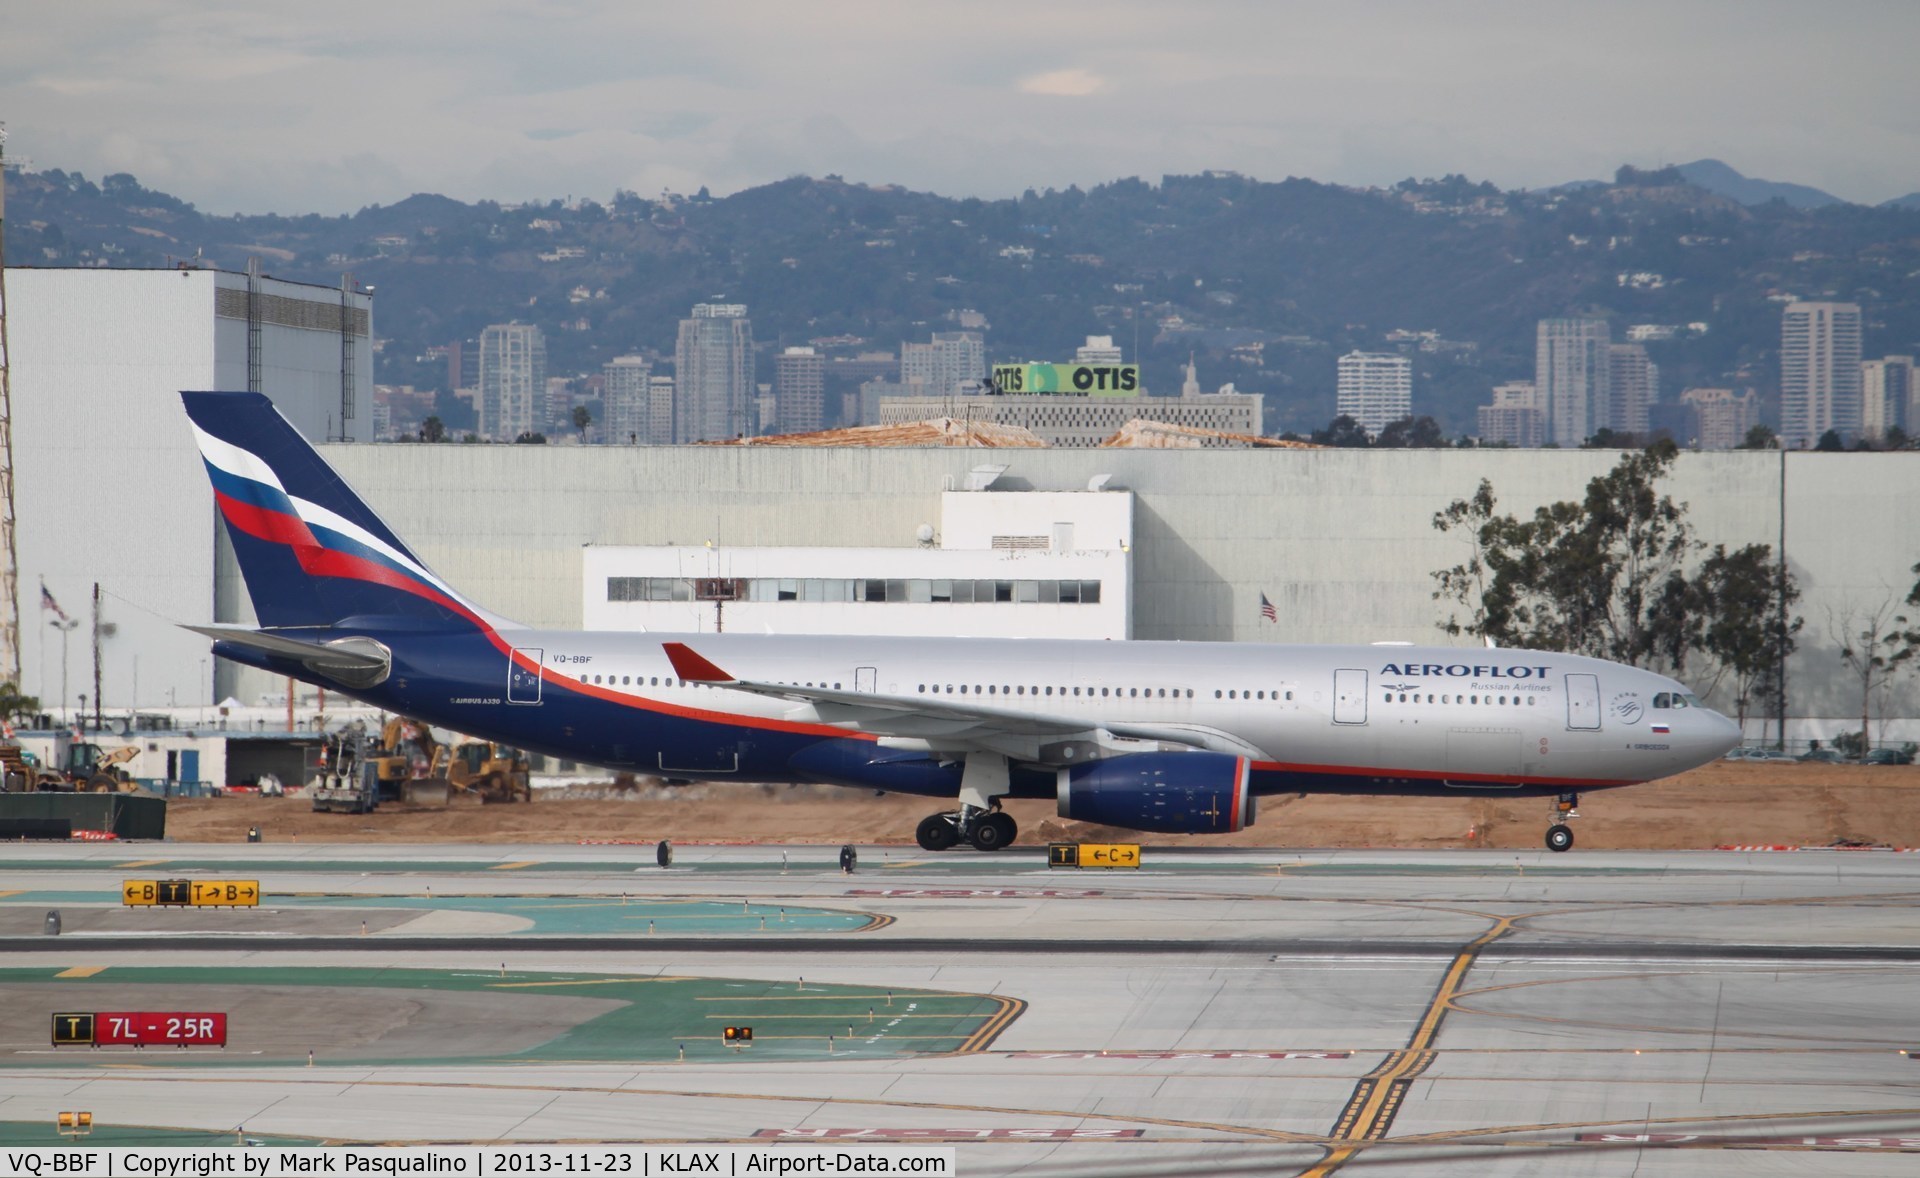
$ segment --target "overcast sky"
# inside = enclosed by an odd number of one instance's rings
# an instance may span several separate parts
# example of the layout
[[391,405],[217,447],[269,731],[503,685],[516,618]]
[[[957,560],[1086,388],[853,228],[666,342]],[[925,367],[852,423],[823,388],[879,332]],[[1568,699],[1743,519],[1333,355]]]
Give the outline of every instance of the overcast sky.
[[510,201],[710,187],[717,195],[802,173],[981,197],[1214,168],[1359,185],[1459,172],[1512,189],[1609,176],[1621,162],[1650,166],[1716,156],[1751,176],[1805,183],[1869,204],[1920,190],[1920,4],[1905,0],[1613,0],[1603,3],[1048,0],[915,2],[499,0],[86,0],[64,4],[8,0],[0,9],[0,116],[10,131],[9,155],[93,177],[124,170],[209,212],[341,213],[423,192]]

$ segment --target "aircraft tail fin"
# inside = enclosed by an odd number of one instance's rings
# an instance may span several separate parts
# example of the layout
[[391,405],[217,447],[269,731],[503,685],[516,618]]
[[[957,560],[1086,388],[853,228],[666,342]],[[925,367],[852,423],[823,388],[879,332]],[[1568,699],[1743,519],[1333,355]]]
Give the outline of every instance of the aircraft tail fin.
[[372,617],[490,628],[511,625],[480,610],[437,577],[376,515],[262,394],[187,392],[181,394],[224,522],[258,619],[265,628],[326,627],[350,618]]

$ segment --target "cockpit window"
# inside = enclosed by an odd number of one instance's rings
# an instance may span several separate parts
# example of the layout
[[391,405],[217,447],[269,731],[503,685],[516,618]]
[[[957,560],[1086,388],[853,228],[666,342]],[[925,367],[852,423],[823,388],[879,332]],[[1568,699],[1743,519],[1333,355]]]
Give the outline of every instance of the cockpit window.
[[1652,708],[1657,709],[1667,709],[1673,707],[1673,696],[1669,693],[1662,693],[1655,694],[1652,700]]
[[1677,696],[1676,706],[1681,707],[1704,708],[1704,703],[1698,696],[1689,693]]

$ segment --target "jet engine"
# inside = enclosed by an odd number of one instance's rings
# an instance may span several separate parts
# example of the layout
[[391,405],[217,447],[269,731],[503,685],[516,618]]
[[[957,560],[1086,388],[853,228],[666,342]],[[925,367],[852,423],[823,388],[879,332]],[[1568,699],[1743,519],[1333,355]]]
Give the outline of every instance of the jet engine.
[[1161,833],[1226,833],[1240,830],[1254,823],[1255,801],[1249,789],[1250,760],[1222,753],[1186,751],[1132,753],[1057,770],[1057,814],[1064,818]]

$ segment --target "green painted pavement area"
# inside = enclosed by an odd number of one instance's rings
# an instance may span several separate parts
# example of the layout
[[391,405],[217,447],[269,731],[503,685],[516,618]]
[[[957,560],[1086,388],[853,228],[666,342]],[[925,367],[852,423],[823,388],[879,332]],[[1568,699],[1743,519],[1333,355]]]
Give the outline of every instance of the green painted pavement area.
[[[1016,1000],[971,993],[820,983],[681,976],[345,967],[114,967],[79,977],[60,977],[66,967],[0,969],[0,1001],[10,986],[60,981],[64,1010],[85,1010],[89,986],[155,986],[151,1009],[201,1009],[208,985],[325,987],[336,1002],[341,992],[360,990],[359,1001],[376,1002],[378,991],[441,991],[534,997],[549,995],[614,1000],[621,1005],[568,1027],[541,1043],[512,1053],[384,1058],[365,1055],[328,1059],[322,1050],[315,1063],[363,1066],[547,1063],[653,1063],[679,1060],[758,1059],[786,1060],[982,1051],[1025,1007]],[[69,1049],[50,1057],[10,1060],[10,1066],[253,1066],[305,1058],[296,1052],[253,1054],[246,1043],[262,1033],[230,1022],[229,1053]],[[722,1033],[726,1026],[753,1027],[753,1046],[742,1049],[726,1046]],[[511,1023],[511,1006],[496,1008],[495,1021]]]
[[96,1121],[91,1133],[77,1138],[61,1135],[52,1121],[0,1121],[0,1145],[15,1147],[52,1147],[75,1146],[98,1147],[145,1147],[271,1146],[306,1147],[324,1144],[324,1139],[271,1134],[239,1133],[231,1130],[217,1131],[151,1126],[112,1125]]
[[[376,896],[267,892],[260,907],[267,909],[307,909],[461,911],[503,914],[529,921],[529,927],[505,935],[624,934],[657,933],[661,935],[850,932],[885,926],[889,919],[863,912],[766,903],[745,904],[722,901],[678,901],[626,898],[615,895],[581,896],[424,896]],[[6,896],[4,905],[36,907],[63,904],[119,905],[119,892],[103,891],[25,891]]]

